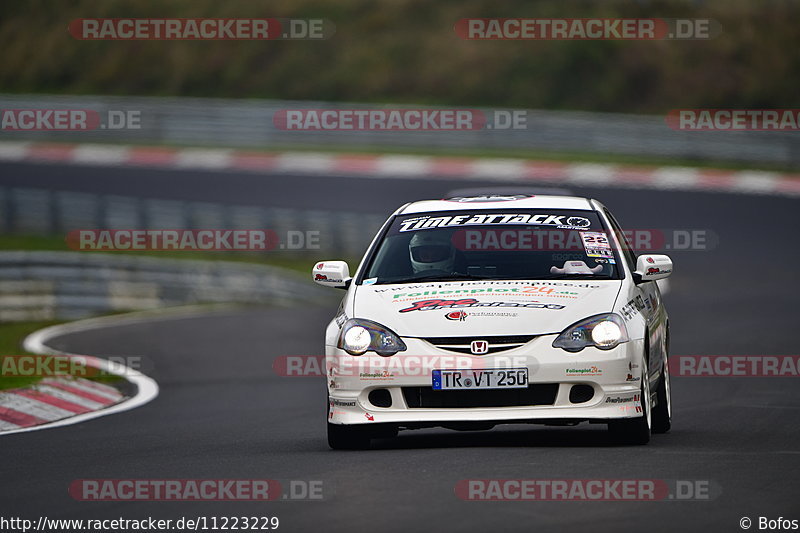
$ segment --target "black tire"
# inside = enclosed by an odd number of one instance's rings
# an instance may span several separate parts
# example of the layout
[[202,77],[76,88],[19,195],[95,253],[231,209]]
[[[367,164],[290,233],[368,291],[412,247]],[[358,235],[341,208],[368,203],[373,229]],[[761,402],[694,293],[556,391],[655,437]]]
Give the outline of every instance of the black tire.
[[340,425],[327,423],[327,431],[328,443],[331,448],[335,450],[361,450],[368,449],[370,444],[370,438],[364,427],[357,425]]
[[667,433],[671,428],[671,397],[670,380],[668,367],[668,363],[665,359],[664,366],[656,393],[657,399],[657,403],[652,412],[652,432],[658,434]]
[[631,445],[645,445],[650,441],[651,431],[650,406],[650,391],[648,375],[648,369],[646,361],[642,360],[642,376],[640,388],[640,394],[642,410],[642,416],[635,418],[629,418],[610,421],[608,427],[610,435],[613,441],[618,444]]

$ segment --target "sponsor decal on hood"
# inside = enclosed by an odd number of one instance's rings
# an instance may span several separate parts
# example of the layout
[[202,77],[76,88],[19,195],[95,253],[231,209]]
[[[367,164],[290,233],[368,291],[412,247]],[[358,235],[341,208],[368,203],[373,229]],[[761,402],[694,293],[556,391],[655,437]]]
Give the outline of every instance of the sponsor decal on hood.
[[[487,280],[363,286],[357,287],[354,296],[354,316],[367,317],[391,329],[401,336],[420,337],[432,336],[549,334],[559,333],[568,326],[589,316],[610,312],[621,285],[621,280],[546,280],[542,281],[514,280]],[[431,314],[425,311],[440,311]]]
[[516,302],[494,301],[479,301],[473,298],[466,298],[455,300],[433,299],[416,301],[411,306],[399,310],[400,313],[416,311],[438,310],[447,308],[476,307],[504,307],[518,308],[549,309],[556,310],[563,309],[564,305],[554,304],[548,304],[535,302]]
[[468,315],[465,311],[454,311],[446,314],[445,317],[449,320],[455,320],[464,321]]

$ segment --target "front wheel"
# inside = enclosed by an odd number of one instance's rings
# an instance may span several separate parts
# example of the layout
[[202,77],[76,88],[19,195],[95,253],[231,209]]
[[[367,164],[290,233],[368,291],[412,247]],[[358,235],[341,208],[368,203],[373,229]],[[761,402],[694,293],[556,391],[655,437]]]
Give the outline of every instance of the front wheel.
[[661,379],[656,392],[657,405],[653,408],[652,425],[652,429],[653,433],[667,433],[671,428],[671,400],[670,381],[668,365],[668,361],[665,360],[663,367]]
[[649,373],[646,361],[642,360],[642,376],[640,390],[640,399],[642,413],[642,417],[613,420],[609,422],[609,431],[613,441],[620,444],[635,445],[642,445],[646,444],[650,441],[652,420],[651,419],[651,405],[650,394]]

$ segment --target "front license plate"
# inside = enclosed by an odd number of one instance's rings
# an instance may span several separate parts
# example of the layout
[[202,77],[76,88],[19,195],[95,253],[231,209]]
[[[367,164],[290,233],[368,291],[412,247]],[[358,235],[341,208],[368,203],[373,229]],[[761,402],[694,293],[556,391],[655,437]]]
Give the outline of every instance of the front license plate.
[[493,389],[506,388],[525,388],[528,384],[528,368],[514,368],[510,369],[470,370],[432,370],[432,389],[437,390]]

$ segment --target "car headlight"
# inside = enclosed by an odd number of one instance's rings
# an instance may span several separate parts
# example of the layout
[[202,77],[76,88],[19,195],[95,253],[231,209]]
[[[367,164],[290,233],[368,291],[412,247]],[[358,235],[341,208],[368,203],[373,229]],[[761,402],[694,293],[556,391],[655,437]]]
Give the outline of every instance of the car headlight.
[[588,346],[593,346],[605,350],[609,350],[629,340],[624,321],[619,315],[611,313],[589,317],[574,324],[565,329],[554,341],[552,346],[571,352],[577,352]]
[[344,324],[339,335],[337,346],[352,355],[361,355],[369,351],[373,351],[382,356],[387,357],[406,350],[406,345],[399,336],[384,326],[372,321],[364,319],[349,319]]

